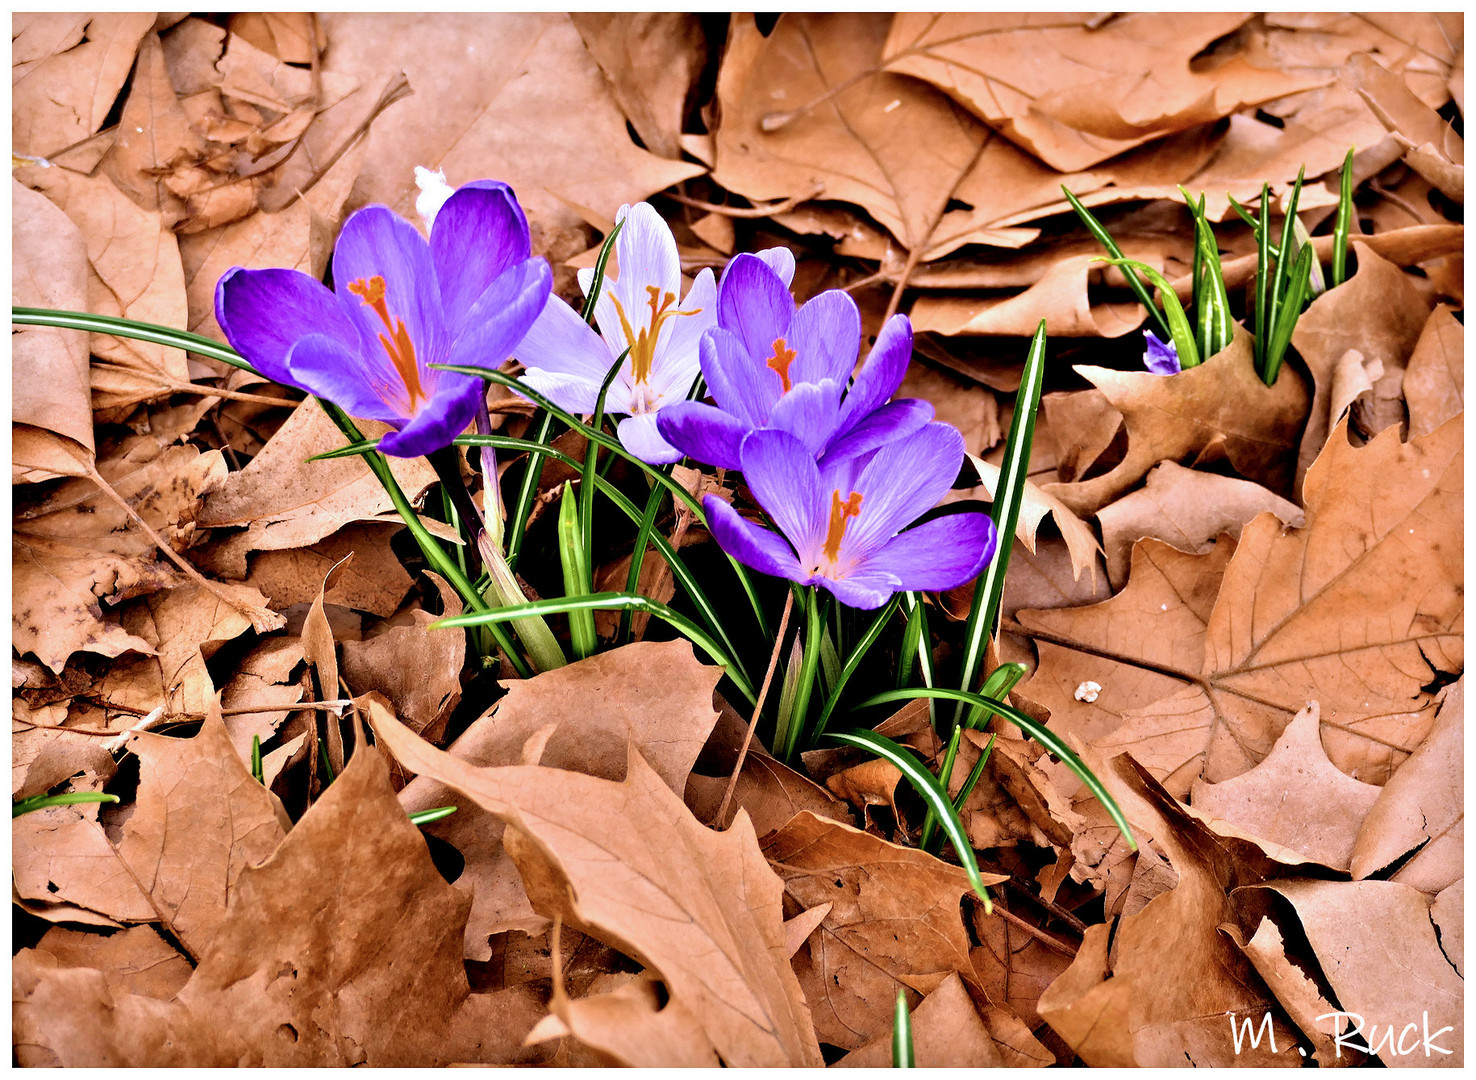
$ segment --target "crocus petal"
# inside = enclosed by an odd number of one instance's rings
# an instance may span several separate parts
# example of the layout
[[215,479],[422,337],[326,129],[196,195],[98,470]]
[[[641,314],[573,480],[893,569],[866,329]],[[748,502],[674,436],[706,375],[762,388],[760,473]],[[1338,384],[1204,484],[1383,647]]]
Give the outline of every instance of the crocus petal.
[[895,593],[903,588],[897,579],[884,571],[854,574],[842,579],[836,580],[817,575],[812,581],[831,592],[842,603],[853,608],[868,610],[879,608]]
[[756,257],[762,260],[773,269],[787,289],[791,286],[796,268],[795,257],[790,249],[782,247],[776,247],[755,252]]
[[1145,343],[1144,364],[1146,369],[1154,374],[1167,375],[1178,373],[1181,369],[1181,362],[1175,345],[1172,341],[1166,342],[1161,341],[1152,330],[1144,329]]
[[992,557],[996,546],[996,529],[988,515],[981,513],[957,513],[928,521],[893,538],[873,554],[859,562],[853,576],[859,576],[880,571],[891,575],[900,582],[900,588],[911,591],[939,591],[953,588],[977,576]]
[[616,241],[618,278],[607,282],[610,292],[619,299],[633,327],[649,327],[650,319],[648,287],[654,287],[662,293],[670,293],[674,298],[680,294],[681,277],[678,250],[670,228],[655,209],[646,203],[636,203],[616,218],[624,222]]
[[372,205],[355,212],[345,223],[335,247],[333,264],[335,287],[341,306],[360,333],[365,354],[384,351],[379,338],[390,333],[380,318],[361,296],[349,291],[351,286],[380,276],[384,281],[384,303],[392,321],[402,321],[420,363],[436,362],[444,356],[448,338],[429,244],[411,224],[382,205]]
[[445,362],[457,365],[477,365],[494,369],[501,366],[517,348],[544,309],[550,297],[552,274],[546,262],[540,257],[515,265],[492,282],[471,307],[464,320],[464,330],[451,345]]
[[478,395],[485,393],[485,383],[472,377],[449,375],[434,398],[423,406],[414,418],[399,431],[387,433],[380,441],[380,450],[388,455],[402,457],[417,457],[426,455],[447,446],[468,427],[476,413]]
[[699,349],[701,369],[712,397],[718,406],[754,427],[765,424],[780,391],[778,380],[769,369],[759,368],[750,357],[739,338],[729,331],[716,326],[703,335]]
[[843,290],[828,290],[818,294],[799,308],[791,322],[786,340],[788,347],[795,350],[796,357],[789,369],[790,380],[796,384],[831,379],[843,388],[850,379],[856,362],[861,328],[860,314],[855,301]]
[[776,340],[786,337],[795,311],[794,301],[782,280],[766,262],[744,252],[730,261],[723,275],[718,292],[718,325],[737,335],[756,364],[762,365],[774,352]]
[[727,469],[741,468],[740,449],[744,438],[752,429],[739,419],[712,406],[696,402],[680,401],[663,408],[656,414],[659,432],[665,440],[685,455],[699,462]]
[[894,440],[906,437],[933,420],[935,413],[932,403],[921,399],[900,399],[886,404],[868,414],[848,432],[835,439],[825,448],[824,459],[826,463],[857,457]]
[[819,472],[814,459],[799,440],[787,432],[775,430],[755,430],[744,439],[740,452],[743,475],[759,504],[790,541],[803,560],[819,550],[828,524],[829,492],[821,492]]
[[359,352],[359,334],[344,315],[332,293],[324,284],[299,271],[284,269],[250,270],[235,266],[223,275],[216,286],[215,305],[217,320],[231,345],[270,380],[296,386],[287,366],[287,357],[294,343],[308,334],[325,334],[337,340],[352,354]]
[[803,444],[807,452],[813,457],[819,454],[834,431],[839,414],[841,389],[834,381],[827,379],[818,383],[800,383],[782,397],[775,405],[769,417],[768,427],[790,432]]
[[875,344],[849,390],[838,429],[843,434],[851,430],[896,392],[901,383],[912,355],[912,330],[907,316],[895,315],[884,325]]
[[592,413],[596,407],[599,385],[587,379],[538,368],[530,368],[520,377],[520,381],[568,413]]
[[685,366],[689,361],[694,375],[697,369],[699,343],[704,331],[716,325],[716,306],[717,298],[715,280],[711,269],[705,268],[697,275],[689,292],[679,306],[679,310],[691,313],[668,319],[662,330],[655,355],[653,367],[653,379],[671,365]]
[[927,510],[935,506],[956,479],[964,457],[964,437],[949,424],[932,422],[907,438],[890,442],[878,449],[857,479],[857,489],[865,495],[861,511],[846,533],[841,548],[842,562],[849,558],[859,562]]
[[619,422],[617,431],[622,445],[633,455],[648,464],[667,464],[679,461],[684,454],[665,440],[658,431],[658,413],[644,413],[627,417]]
[[603,340],[569,305],[556,295],[550,295],[544,308],[523,339],[512,353],[525,367],[592,381],[597,389],[615,358]]
[[530,258],[529,228],[521,208],[507,184],[485,179],[461,186],[446,200],[436,216],[429,243],[450,333],[454,338],[465,323],[473,304],[502,273]]
[[392,403],[393,394],[385,392],[388,387],[398,387],[398,376],[382,356],[367,363],[357,350],[352,350],[341,341],[328,335],[313,333],[299,338],[288,353],[287,366],[291,383],[336,404],[355,417],[399,424],[409,419],[405,409]]
[[771,532],[743,518],[727,503],[715,495],[707,495],[703,501],[709,529],[723,551],[747,566],[773,576],[800,581],[805,577],[793,552],[783,539]]

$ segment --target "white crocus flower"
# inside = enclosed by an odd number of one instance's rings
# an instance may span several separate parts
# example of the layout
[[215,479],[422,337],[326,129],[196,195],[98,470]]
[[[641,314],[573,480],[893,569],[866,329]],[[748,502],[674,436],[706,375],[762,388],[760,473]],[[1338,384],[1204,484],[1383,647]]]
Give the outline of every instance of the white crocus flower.
[[[650,204],[621,207],[615,220],[625,222],[615,242],[616,270],[607,272],[595,311],[598,333],[580,318],[579,313],[554,295],[514,355],[527,369],[522,381],[569,412],[590,413],[595,409],[600,387],[619,354],[630,349],[625,362],[608,388],[605,412],[625,416],[617,428],[622,444],[634,455],[653,465],[677,461],[683,456],[657,433],[656,414],[664,406],[686,398],[700,372],[699,343],[704,331],[716,325],[716,286],[711,268],[702,270],[680,304],[681,273],[677,245],[670,229]],[[789,282],[794,272],[793,256],[782,248],[761,254]],[[580,269],[577,279],[586,296],[591,288],[594,270]]]
[[440,209],[456,189],[447,183],[444,170],[431,170],[421,166],[414,166],[415,181],[421,192],[417,197],[415,207],[423,221],[428,235]]

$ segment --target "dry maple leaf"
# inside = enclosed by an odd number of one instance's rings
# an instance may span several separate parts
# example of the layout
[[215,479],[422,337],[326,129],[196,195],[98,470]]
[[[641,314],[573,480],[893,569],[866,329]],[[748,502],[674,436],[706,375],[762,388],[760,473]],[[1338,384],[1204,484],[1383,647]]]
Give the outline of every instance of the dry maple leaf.
[[407,769],[457,788],[500,819],[520,838],[519,866],[531,892],[549,916],[563,909],[571,922],[633,956],[660,975],[671,996],[700,1020],[707,1038],[725,1063],[735,1066],[821,1064],[807,1007],[785,952],[779,881],[765,863],[745,814],[726,833],[715,833],[700,825],[655,771],[632,749],[625,781],[618,783],[563,770],[531,766],[477,768],[425,743],[373,702],[369,711],[377,736]]
[[1128,447],[1122,461],[1101,477],[1069,484],[1047,484],[1044,489],[1079,515],[1091,514],[1127,491],[1161,460],[1189,461],[1211,455],[1226,457],[1238,473],[1276,491],[1289,492],[1292,478],[1288,450],[1295,445],[1307,412],[1308,396],[1302,377],[1291,367],[1284,367],[1274,385],[1267,388],[1254,369],[1250,335],[1237,323],[1233,343],[1198,366],[1171,376],[1079,365],[1074,369],[1097,387],[1123,416],[1128,430]]
[[1428,434],[1463,410],[1464,382],[1464,327],[1455,318],[1448,306],[1441,304],[1431,313],[1409,359],[1403,382],[1403,390],[1409,414],[1409,432],[1411,436]]
[[707,60],[706,38],[697,15],[689,13],[599,13],[571,13],[570,17],[589,52],[604,73],[619,104],[647,148],[665,158],[680,160],[682,127],[687,99]]
[[[959,976],[951,973],[910,1012],[914,1067],[931,1068],[1002,1067],[1005,1063]],[[865,1045],[836,1062],[836,1067],[865,1068],[885,1068],[893,1065],[892,1032],[886,1031]]]

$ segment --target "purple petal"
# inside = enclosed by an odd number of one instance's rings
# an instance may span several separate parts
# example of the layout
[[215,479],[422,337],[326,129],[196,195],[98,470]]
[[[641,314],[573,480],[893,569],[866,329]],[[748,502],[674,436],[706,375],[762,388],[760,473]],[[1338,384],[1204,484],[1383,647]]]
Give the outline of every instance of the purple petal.
[[848,391],[840,425],[841,432],[848,432],[893,395],[901,384],[912,355],[912,330],[907,316],[895,315],[885,324],[876,342]]
[[786,340],[788,347],[795,350],[796,357],[789,371],[791,381],[796,384],[831,379],[844,388],[850,379],[856,363],[861,324],[859,310],[850,295],[840,290],[828,290],[817,295],[800,307],[792,320]]
[[717,496],[709,494],[703,500],[709,530],[723,551],[742,563],[767,574],[800,582],[805,576],[793,552],[783,539],[771,532],[742,518],[730,505]]
[[509,186],[496,180],[481,180],[460,187],[446,201],[436,216],[430,239],[431,254],[439,284],[443,309],[453,337],[459,329],[471,306],[502,273],[530,258],[529,228],[525,217]]
[[740,450],[744,438],[752,428],[738,418],[712,406],[696,402],[682,401],[664,407],[656,414],[659,431],[664,440],[695,461],[727,469],[741,469]]
[[953,588],[976,577],[992,558],[996,544],[996,528],[987,514],[970,512],[954,514],[934,519],[894,537],[873,554],[857,563],[856,574],[883,572],[897,578],[902,589],[913,591],[939,591]]
[[657,421],[659,413],[643,413],[630,416],[620,421],[618,428],[618,435],[623,446],[633,455],[648,464],[669,464],[680,460],[684,453],[670,444],[659,433]]
[[[515,357],[527,368],[592,381],[596,392],[614,358],[605,342],[566,302],[556,295],[551,295],[527,334],[513,351]],[[587,408],[593,408],[593,399]]]
[[380,335],[394,336],[373,308],[350,288],[361,288],[376,276],[384,280],[383,302],[392,323],[403,322],[420,364],[442,362],[449,344],[438,285],[429,245],[412,224],[381,205],[372,205],[355,212],[346,222],[338,239],[333,258],[335,289],[341,306],[359,331],[365,353],[383,352]]
[[457,365],[476,365],[494,369],[500,367],[517,348],[539,317],[549,300],[552,283],[551,270],[542,258],[527,260],[513,267],[494,280],[472,306],[463,320],[463,330],[450,347],[446,362]]
[[291,383],[336,404],[355,417],[399,424],[409,419],[409,403],[403,382],[382,354],[368,362],[338,339],[322,334],[309,334],[296,342],[286,358]]
[[718,325],[737,335],[744,347],[757,363],[762,364],[774,353],[774,341],[787,336],[795,311],[794,300],[778,275],[765,261],[745,252],[736,256],[725,269],[718,291]]
[[846,535],[841,553],[861,561],[940,500],[956,478],[964,457],[964,441],[960,433],[950,425],[933,421],[906,438],[893,441],[877,450],[858,478],[856,489],[863,493],[864,500],[861,511]]
[[297,385],[288,371],[287,358],[295,342],[311,333],[335,338],[352,354],[359,350],[358,332],[344,315],[332,293],[324,284],[299,271],[284,269],[249,270],[235,266],[220,278],[216,288],[215,303],[217,319],[230,344],[268,378],[289,385]]
[[933,404],[921,399],[900,399],[886,404],[868,414],[848,432],[833,440],[825,450],[824,459],[826,463],[852,458],[866,453],[894,440],[908,436],[932,420],[935,414]]
[[754,253],[756,257],[764,261],[779,277],[786,289],[791,287],[796,268],[795,257],[790,249],[782,247],[775,247]]
[[841,602],[850,607],[865,610],[880,608],[892,595],[903,588],[896,578],[884,571],[873,572],[854,573],[838,580],[816,575],[814,582],[828,590]]
[[829,493],[821,490],[819,472],[813,457],[794,436],[785,431],[755,430],[744,440],[740,453],[743,474],[758,503],[790,541],[803,561],[819,551],[828,524]]
[[381,439],[380,450],[388,455],[402,457],[417,457],[426,455],[447,446],[469,426],[475,414],[478,396],[485,392],[485,385],[481,380],[466,376],[450,376],[437,393],[401,431],[388,433]]
[[1169,375],[1177,373],[1182,369],[1176,346],[1172,341],[1166,342],[1161,341],[1152,330],[1144,329],[1145,341],[1144,366],[1148,371],[1161,375]]
[[789,432],[798,438],[812,457],[818,456],[835,430],[840,410],[840,386],[832,380],[827,379],[818,383],[800,383],[778,400],[769,417],[768,427]]
[[712,397],[718,406],[753,427],[765,425],[780,393],[779,379],[773,372],[754,363],[737,336],[719,327],[705,333],[700,344],[701,369]]

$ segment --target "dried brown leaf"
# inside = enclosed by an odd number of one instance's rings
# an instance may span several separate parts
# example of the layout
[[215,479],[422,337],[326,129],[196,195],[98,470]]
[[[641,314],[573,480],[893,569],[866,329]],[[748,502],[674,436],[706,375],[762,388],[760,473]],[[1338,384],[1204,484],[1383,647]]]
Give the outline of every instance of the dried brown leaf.
[[[1004,1062],[962,981],[957,974],[950,974],[911,1011],[911,1026],[914,1066],[920,1068],[1002,1067]],[[892,1034],[889,1030],[879,1035],[865,1046],[849,1053],[836,1063],[836,1067],[885,1068],[893,1065]]]
[[1441,304],[1431,313],[1409,359],[1403,382],[1403,389],[1409,414],[1409,432],[1411,436],[1428,434],[1463,410],[1464,384],[1464,327],[1456,320],[1448,306]]
[[618,103],[647,148],[665,158],[681,160],[680,138],[686,101],[702,71],[707,57],[706,39],[697,16],[689,13],[571,13],[571,18],[589,52],[604,73]]
[[183,208],[178,197],[165,184],[174,169],[194,166],[206,153],[205,139],[194,127],[178,100],[158,34],[146,34],[140,47],[130,90],[119,119],[118,132],[101,163],[102,171],[127,195],[145,209],[165,211],[165,220],[173,225]]
[[1142,307],[1135,302],[1090,303],[1087,280],[1100,266],[1098,253],[1060,258],[1035,282],[1016,295],[1004,297],[921,296],[910,311],[915,330],[952,335],[992,335],[1029,336],[1043,319],[1051,337],[1087,337],[1118,338],[1138,328],[1143,318]]

